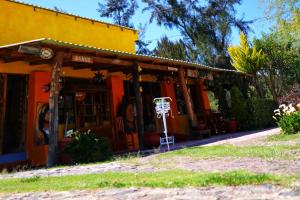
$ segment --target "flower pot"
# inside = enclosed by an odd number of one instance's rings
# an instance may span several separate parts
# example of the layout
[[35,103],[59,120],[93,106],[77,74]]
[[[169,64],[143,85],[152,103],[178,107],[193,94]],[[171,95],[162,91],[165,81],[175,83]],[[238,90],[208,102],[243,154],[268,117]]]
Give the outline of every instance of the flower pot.
[[232,120],[228,120],[226,123],[227,127],[227,131],[228,133],[232,133],[237,131],[237,121],[234,119],[230,119]]

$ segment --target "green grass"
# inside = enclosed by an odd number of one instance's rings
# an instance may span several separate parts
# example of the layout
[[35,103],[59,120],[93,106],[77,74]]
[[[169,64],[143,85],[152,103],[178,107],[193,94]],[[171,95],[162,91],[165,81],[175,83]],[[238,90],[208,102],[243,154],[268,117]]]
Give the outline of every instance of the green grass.
[[247,157],[269,159],[278,159],[276,158],[284,159],[288,159],[292,158],[292,154],[289,152],[296,149],[300,149],[300,145],[294,145],[290,146],[286,145],[262,146],[244,146],[222,145],[218,145],[216,146],[194,147],[181,149],[181,150],[174,151],[158,155],[158,158],[162,159],[165,158],[177,156],[188,156],[194,158],[201,158],[224,157]]
[[284,134],[272,135],[267,138],[267,141],[272,141],[270,142],[277,141],[300,141],[300,133],[295,134],[290,135]]
[[147,187],[171,188],[193,187],[216,186],[224,186],[231,185],[229,186],[263,184],[269,183],[271,184],[288,185],[291,181],[291,177],[278,176],[267,174],[256,174],[244,171],[233,171],[222,173],[207,173],[178,170],[172,170],[174,171],[169,171],[149,173],[123,173],[109,172],[101,174],[78,175],[74,176],[50,177],[37,177],[22,179],[14,179],[0,180],[0,192],[20,192],[43,191],[56,191],[79,190],[86,189],[109,188]]

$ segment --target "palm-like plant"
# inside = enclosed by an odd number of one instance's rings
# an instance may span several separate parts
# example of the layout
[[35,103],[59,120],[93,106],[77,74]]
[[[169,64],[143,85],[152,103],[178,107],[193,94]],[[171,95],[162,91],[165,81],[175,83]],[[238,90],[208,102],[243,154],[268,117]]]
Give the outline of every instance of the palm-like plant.
[[231,63],[234,68],[239,71],[254,75],[256,75],[257,71],[261,69],[265,63],[266,61],[266,57],[262,50],[258,51],[255,45],[254,45],[252,49],[248,43],[246,36],[242,32],[240,35],[240,45],[238,46],[230,46],[228,49],[229,54],[231,58]]

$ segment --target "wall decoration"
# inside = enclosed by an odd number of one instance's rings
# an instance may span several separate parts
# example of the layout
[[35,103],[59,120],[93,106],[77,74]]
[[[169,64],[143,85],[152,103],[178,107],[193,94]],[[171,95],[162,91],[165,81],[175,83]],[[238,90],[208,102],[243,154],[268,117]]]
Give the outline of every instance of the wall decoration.
[[39,102],[37,106],[36,121],[35,119],[36,123],[34,138],[35,145],[39,146],[44,145],[48,145],[49,143],[49,133],[50,135],[49,128],[50,117],[49,108],[49,104],[47,103],[43,103]]

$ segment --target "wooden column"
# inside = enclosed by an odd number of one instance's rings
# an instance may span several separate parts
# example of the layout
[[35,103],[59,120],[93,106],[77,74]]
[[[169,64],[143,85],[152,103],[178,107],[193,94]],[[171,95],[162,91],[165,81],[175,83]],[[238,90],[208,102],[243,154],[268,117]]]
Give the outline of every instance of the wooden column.
[[143,108],[142,95],[140,89],[140,77],[139,68],[137,63],[135,63],[133,67],[133,71],[132,72],[134,89],[135,93],[136,103],[136,109],[137,117],[136,115],[137,123],[137,128],[139,139],[139,145],[140,149],[143,149],[143,143],[144,127]]
[[58,146],[58,104],[60,85],[59,87],[60,72],[63,62],[63,52],[57,52],[57,53],[52,66],[51,83],[49,102],[50,122],[50,131],[49,140],[48,157],[47,166],[50,167],[55,165],[57,160]]
[[179,81],[180,86],[181,86],[185,102],[187,112],[190,126],[194,126],[195,120],[194,112],[193,111],[191,98],[189,94],[187,86],[185,80],[184,76],[184,71],[183,67],[180,67],[178,71]]
[[0,80],[0,84],[3,84],[0,87],[1,90],[0,91],[0,110],[0,155],[2,154],[3,150],[3,145],[4,129],[4,125],[6,109],[6,105],[7,83],[7,76],[5,73],[4,75],[0,75]]

